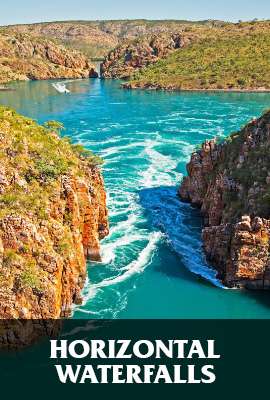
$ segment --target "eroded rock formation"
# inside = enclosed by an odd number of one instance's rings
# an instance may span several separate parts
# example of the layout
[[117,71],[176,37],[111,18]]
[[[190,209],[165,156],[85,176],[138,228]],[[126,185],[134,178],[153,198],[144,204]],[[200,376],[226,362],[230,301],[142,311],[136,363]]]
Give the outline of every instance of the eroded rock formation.
[[140,39],[148,35],[152,36],[167,33],[178,32],[185,29],[199,31],[216,26],[226,25],[229,23],[223,23],[219,21],[206,21],[194,22],[171,20],[159,20],[155,21],[145,20],[113,20],[111,21],[105,20],[103,21],[73,21],[53,22],[17,25],[6,27],[7,30],[12,29],[17,32],[31,34],[31,36],[44,37],[48,39],[55,39],[59,42],[77,49],[87,55],[89,59],[102,59],[113,49],[124,41],[129,40]]
[[124,79],[128,78],[137,70],[147,66],[156,62],[160,59],[166,57],[170,52],[183,47],[190,42],[190,38],[180,33],[170,33],[161,33],[158,35],[150,36],[131,41],[121,44],[109,53],[101,65],[101,77],[106,78]]
[[0,318],[46,319],[70,316],[72,304],[81,302],[81,292],[86,278],[86,260],[100,260],[100,240],[108,234],[108,222],[104,184],[97,162],[97,158],[79,147],[71,145],[66,139],[59,139],[54,122],[48,127],[39,126],[35,122],[20,116],[11,110],[0,107],[0,155],[1,159],[0,182]]
[[208,259],[218,271],[218,275],[226,285],[259,289],[270,289],[270,266],[269,251],[270,229],[270,160],[269,156],[270,144],[270,112],[267,112],[260,118],[249,123],[243,130],[228,137],[223,143],[219,144],[214,140],[205,142],[200,150],[192,154],[191,160],[187,166],[188,176],[184,178],[179,191],[181,199],[194,205],[200,207],[204,220],[204,228],[202,234],[204,249]]
[[3,83],[15,80],[26,80],[72,78],[79,78],[96,77],[97,73],[93,65],[89,63],[88,58],[77,51],[69,49],[50,40],[36,37],[25,34],[9,31],[4,31],[0,33],[0,83]]

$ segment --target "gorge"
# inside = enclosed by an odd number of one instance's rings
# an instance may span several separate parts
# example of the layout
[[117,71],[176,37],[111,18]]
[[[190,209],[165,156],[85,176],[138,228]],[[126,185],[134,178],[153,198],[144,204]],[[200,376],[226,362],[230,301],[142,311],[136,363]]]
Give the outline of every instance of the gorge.
[[99,77],[94,62],[101,61],[100,74],[103,79],[126,79],[122,86],[128,89],[185,90],[270,91],[268,54],[270,45],[269,40],[270,24],[269,20],[232,23],[220,21],[178,21],[117,20],[113,21],[69,21],[7,26],[0,28],[0,83],[16,80],[35,79],[53,79]]
[[[0,171],[0,297],[2,318],[55,318],[72,316],[76,318],[221,318],[269,317],[269,298],[259,290],[270,288],[269,245],[269,189],[270,179],[268,162],[270,113],[261,113],[269,106],[270,76],[268,57],[270,24],[269,20],[232,23],[217,21],[70,21],[0,27],[0,105],[1,164]],[[221,287],[259,289],[255,294],[220,290]],[[64,94],[58,93],[52,83],[53,79],[63,79]],[[101,80],[88,80],[98,77],[96,61],[100,62]],[[27,117],[23,117],[5,106],[10,106]],[[191,160],[186,171],[185,165],[191,153]],[[240,132],[238,127],[251,120]],[[122,89],[152,89],[134,91]],[[107,203],[110,214],[110,234]]]
[[201,246],[201,218],[198,210],[178,200],[177,192],[182,176],[186,175],[185,167],[191,153],[203,142],[218,136],[220,141],[254,117],[259,117],[269,104],[269,93],[174,93],[121,90],[118,80],[75,80],[66,84],[72,95],[58,95],[52,87],[51,81],[35,81],[14,83],[9,86],[16,90],[0,93],[0,103],[14,107],[20,113],[36,120],[42,125],[49,120],[59,120],[68,130],[61,133],[70,135],[74,143],[80,143],[102,158],[104,162],[102,169],[105,182],[110,221],[110,234],[103,239],[101,249],[102,262],[87,262],[87,273],[82,295],[82,304],[74,306],[72,314],[74,318],[269,318],[269,292],[228,290],[224,289],[214,270],[205,261]]

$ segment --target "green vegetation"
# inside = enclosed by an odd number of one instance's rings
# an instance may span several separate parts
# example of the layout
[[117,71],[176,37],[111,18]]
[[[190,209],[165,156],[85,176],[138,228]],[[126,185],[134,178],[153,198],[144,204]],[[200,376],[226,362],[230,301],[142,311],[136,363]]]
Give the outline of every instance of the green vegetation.
[[[55,249],[57,253],[62,255],[63,256],[69,256],[70,249],[70,245],[72,242],[72,234],[71,234],[69,229],[68,226],[66,226],[64,231],[62,237],[58,238],[58,241],[55,246]],[[64,222],[68,225],[66,221]]]
[[23,287],[28,287],[32,289],[41,290],[42,288],[42,276],[44,273],[42,270],[38,269],[38,268],[34,259],[32,259],[28,261],[28,262],[24,267],[24,268],[23,272],[19,275],[20,282]]
[[73,150],[79,157],[86,158],[88,159],[91,165],[96,166],[103,164],[103,159],[100,157],[95,155],[89,150],[80,144],[73,144],[72,147]]
[[57,121],[52,120],[50,121],[45,122],[44,126],[50,130],[55,131],[58,133],[60,133],[58,132],[64,129],[64,128],[63,124]]
[[6,249],[4,255],[3,260],[3,264],[8,267],[12,266],[15,263],[20,261],[20,257],[19,256],[16,252],[15,250],[11,249]]
[[51,197],[59,188],[61,176],[68,174],[81,177],[84,173],[84,168],[94,168],[103,161],[81,145],[73,145],[68,138],[60,138],[59,133],[63,126],[57,122],[51,121],[42,126],[39,125],[31,119],[20,116],[14,111],[5,107],[0,107],[0,130],[1,134],[0,151],[0,163],[6,174],[7,181],[11,182],[0,195],[0,217],[13,213],[18,213],[22,215],[31,215],[38,219],[43,219],[48,217],[48,205]]
[[270,111],[266,111],[258,121],[254,121],[246,125],[241,131],[233,133],[221,143],[217,146],[217,150],[220,155],[217,159],[214,170],[207,178],[209,183],[213,184],[216,180],[225,174],[227,181],[231,182],[230,186],[225,185],[222,189],[222,197],[224,204],[224,213],[226,220],[232,222],[237,220],[240,215],[254,215],[266,218],[269,218],[270,212],[270,190],[269,185],[270,177],[269,173],[270,169],[270,157],[269,159],[270,143],[268,133],[270,118]]
[[88,77],[90,66],[87,59],[83,54],[79,53],[74,49],[67,49],[58,41],[54,38],[47,39],[46,36],[30,34],[27,29],[21,32],[14,29],[2,28],[0,31],[0,84],[12,81],[16,81],[32,79],[48,79],[73,78]]
[[[15,37],[24,44],[20,47],[25,48],[24,38],[28,37],[26,45],[30,40],[34,43],[43,43],[44,39],[54,43],[56,48],[63,44],[72,56],[72,50],[79,50],[91,60],[100,61],[112,50],[119,45],[130,43],[135,46],[144,41],[149,42],[156,36],[162,45],[162,35],[170,36],[174,33],[180,33],[186,43],[192,42],[195,47],[192,51],[183,50],[183,56],[169,57],[168,63],[156,65],[154,69],[145,69],[142,75],[135,75],[132,80],[133,86],[153,86],[157,88],[180,89],[236,89],[247,88],[249,84],[265,85],[265,79],[261,81],[260,67],[256,67],[252,73],[247,75],[248,65],[241,65],[241,59],[246,60],[249,55],[253,55],[250,61],[259,61],[255,64],[260,65],[261,55],[256,59],[256,52],[265,49],[255,42],[255,53],[247,49],[246,54],[241,53],[239,63],[236,56],[237,50],[246,47],[243,38],[270,36],[270,21],[253,21],[235,24],[221,21],[208,20],[202,21],[167,20],[140,20],[84,21],[64,21],[10,26],[0,28],[0,82],[27,79],[40,79],[39,70],[43,71],[42,78],[65,77],[67,73],[62,65],[50,63],[41,57],[14,57],[12,43]],[[126,61],[125,54],[118,54],[119,60],[114,63],[114,69],[121,69]],[[236,70],[234,73],[223,76],[224,69]],[[223,57],[226,59],[229,47],[228,57],[232,62],[224,62]],[[211,59],[213,55],[213,74],[211,70]],[[220,42],[228,39],[229,46]],[[139,50],[139,57],[144,57]],[[201,54],[206,51],[206,58]],[[133,61],[136,65],[136,55]],[[186,56],[192,58],[187,60]]]
[[133,19],[131,20],[115,20],[93,21],[58,21],[32,24],[18,25],[0,28],[0,32],[11,31],[22,32],[26,32],[34,36],[45,37],[56,41],[56,43],[61,44],[68,48],[78,50],[85,54],[90,60],[101,60],[106,56],[108,52],[114,48],[123,40],[131,40],[139,36],[142,37],[149,34],[157,34],[160,32],[173,32],[185,29],[192,29],[199,30],[205,28],[219,27],[226,26],[231,24],[220,21],[213,21],[209,20],[201,21],[169,20],[157,20]]
[[[16,268],[20,268],[19,274],[17,275],[21,286],[24,288],[28,287],[34,289],[38,290],[42,290],[42,278],[46,276],[45,272],[37,266],[37,264],[34,258],[20,256],[14,249],[8,249],[10,248],[4,250],[3,266],[7,268],[10,272],[15,264]],[[0,286],[3,286],[5,284],[4,279],[0,273]]]
[[160,89],[188,90],[197,89],[227,89],[232,90],[255,89],[270,89],[270,33],[269,24],[266,24],[267,28],[256,31],[250,30],[245,34],[239,34],[227,32],[227,34],[220,35],[216,38],[211,37],[207,37],[184,48],[176,51],[169,55],[166,59],[162,60],[135,73],[132,77],[130,82],[133,87],[152,87]]
[[78,41],[72,40],[74,41],[62,40],[63,41],[58,40],[58,43],[63,45],[67,48],[72,50],[76,50],[82,53],[88,57],[90,61],[102,61],[105,55],[110,51],[112,46],[102,44],[102,43],[90,43]]

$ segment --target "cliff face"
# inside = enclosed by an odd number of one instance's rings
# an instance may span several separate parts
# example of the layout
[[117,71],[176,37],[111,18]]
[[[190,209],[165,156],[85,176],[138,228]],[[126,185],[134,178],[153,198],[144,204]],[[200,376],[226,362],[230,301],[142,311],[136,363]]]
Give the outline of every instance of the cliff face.
[[80,147],[71,145],[67,139],[60,139],[57,133],[58,125],[52,122],[46,127],[39,126],[31,120],[21,117],[11,110],[0,107],[0,130],[1,134],[0,151],[1,164],[0,177],[0,318],[11,318],[44,319],[70,316],[72,304],[81,302],[81,292],[86,276],[86,259],[100,260],[100,240],[108,234],[108,223],[105,191],[102,177],[97,165],[100,160]]
[[94,66],[90,64],[85,56],[74,50],[70,50],[49,40],[30,36],[31,35],[18,33],[10,31],[2,31],[0,34],[0,83],[2,83],[14,80],[43,79],[78,78],[96,77],[97,75]]
[[124,79],[129,77],[137,70],[147,66],[156,62],[160,59],[165,57],[172,51],[183,47],[190,42],[190,38],[180,34],[181,33],[159,33],[161,34],[150,37],[145,37],[141,39],[130,42],[123,43],[110,52],[101,65],[101,77],[106,78],[113,78]]
[[226,24],[216,21],[207,21],[195,23],[186,21],[168,20],[161,21],[135,20],[114,20],[110,21],[77,21],[53,22],[24,25],[18,25],[12,26],[12,29],[22,33],[28,33],[34,36],[40,36],[56,40],[64,44],[72,47],[81,51],[91,59],[95,58],[102,59],[113,49],[117,46],[124,40],[133,40],[140,37],[141,38],[147,35],[154,35],[172,32],[176,32],[180,30],[184,27],[195,27],[199,29],[203,26],[223,25]]
[[205,252],[208,259],[218,271],[218,275],[226,285],[259,289],[270,289],[270,268],[269,251],[270,229],[270,161],[269,157],[270,141],[270,112],[267,112],[260,118],[249,123],[243,130],[228,137],[224,143],[217,144],[215,140],[208,141],[202,145],[201,149],[192,155],[191,160],[187,167],[188,175],[183,181],[179,191],[181,199],[201,208],[205,226],[202,235]]

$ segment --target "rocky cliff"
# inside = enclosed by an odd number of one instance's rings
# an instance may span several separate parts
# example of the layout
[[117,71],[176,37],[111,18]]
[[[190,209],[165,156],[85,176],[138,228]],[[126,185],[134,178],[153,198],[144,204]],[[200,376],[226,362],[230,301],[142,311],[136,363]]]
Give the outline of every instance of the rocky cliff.
[[80,146],[71,144],[67,138],[60,139],[58,132],[61,127],[57,122],[49,122],[44,126],[40,126],[30,119],[25,118],[6,108],[0,107],[0,276],[0,318],[46,319],[70,316],[72,304],[81,302],[81,294],[86,275],[86,260],[100,260],[100,247],[99,240],[108,234],[108,223],[105,191],[102,177],[98,165],[101,160]]
[[137,38],[141,38],[147,35],[154,35],[161,34],[165,32],[175,32],[184,27],[190,27],[194,26],[199,29],[203,26],[224,25],[224,23],[216,21],[211,21],[193,22],[177,20],[159,20],[155,21],[147,20],[107,20],[103,21],[75,21],[55,22],[39,23],[35,24],[15,25],[11,27],[18,32],[30,34],[33,36],[45,37],[49,39],[55,39],[59,42],[81,51],[91,59],[102,59],[113,49],[125,40],[133,40]]
[[101,65],[101,77],[106,78],[126,79],[132,75],[137,70],[152,64],[165,57],[171,52],[175,50],[183,47],[190,43],[191,38],[179,33],[161,33],[158,35],[144,37],[138,40],[131,41],[121,44],[108,54]]
[[[258,21],[220,26],[208,26],[200,27],[196,26],[183,29],[179,33],[181,40],[181,46],[169,46],[169,52],[161,52],[160,57],[148,57],[142,52],[132,50],[133,58],[127,50],[127,61],[121,54],[117,55],[119,62],[113,61],[114,68],[113,73],[116,76],[117,69],[122,72],[123,67],[131,65],[133,69],[128,68],[127,72],[131,71],[130,80],[124,84],[124,88],[133,89],[180,90],[199,90],[270,91],[270,72],[268,58],[270,46],[270,21]],[[145,64],[140,60],[145,57]],[[139,44],[136,49],[140,49]],[[110,73],[110,65],[108,68]]]
[[219,278],[230,287],[245,287],[253,289],[270,289],[270,261],[269,257],[270,223],[270,161],[269,157],[270,143],[270,110],[260,118],[252,121],[244,128],[240,132],[234,133],[223,142],[219,144],[214,140],[205,142],[200,150],[192,154],[191,160],[187,166],[188,175],[183,181],[179,191],[181,199],[194,205],[200,207],[204,220],[204,228],[202,234],[204,248],[207,257],[217,270]]
[[94,66],[90,64],[85,56],[74,50],[68,49],[61,45],[57,44],[53,41],[42,38],[34,37],[28,34],[24,34],[13,31],[8,31],[2,30],[0,33],[0,83],[3,83],[15,80],[42,79],[80,78],[95,77],[97,76]]

